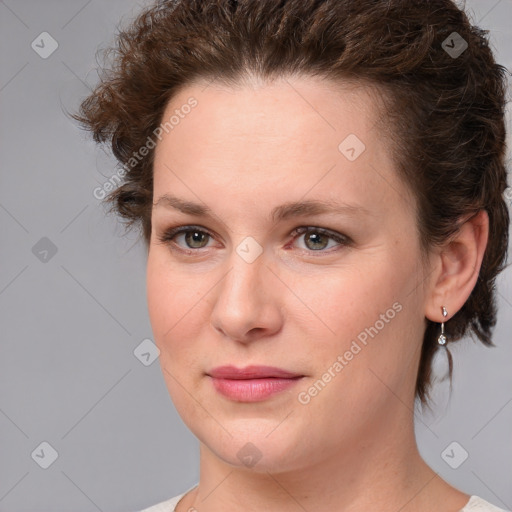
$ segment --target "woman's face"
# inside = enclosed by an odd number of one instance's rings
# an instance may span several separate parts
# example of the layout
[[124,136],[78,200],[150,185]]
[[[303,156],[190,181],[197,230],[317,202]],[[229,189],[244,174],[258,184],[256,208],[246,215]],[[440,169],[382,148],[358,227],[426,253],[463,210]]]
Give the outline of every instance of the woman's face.
[[[150,318],[166,385],[180,416],[202,443],[221,460],[236,466],[254,467],[254,471],[298,469],[340,454],[355,456],[370,445],[389,436],[400,439],[399,429],[410,428],[415,382],[424,326],[427,277],[422,270],[413,199],[396,174],[385,135],[376,128],[378,105],[367,89],[303,77],[231,89],[216,83],[191,85],[170,101],[162,121],[171,120],[155,148],[152,229],[147,268],[147,292]],[[298,377],[278,379],[271,371],[238,375],[246,380],[214,378],[215,368],[228,365],[242,370],[250,366],[273,366]],[[169,229],[188,226],[188,231],[162,241]],[[198,205],[180,212],[177,202]],[[312,202],[330,203],[322,213]]]

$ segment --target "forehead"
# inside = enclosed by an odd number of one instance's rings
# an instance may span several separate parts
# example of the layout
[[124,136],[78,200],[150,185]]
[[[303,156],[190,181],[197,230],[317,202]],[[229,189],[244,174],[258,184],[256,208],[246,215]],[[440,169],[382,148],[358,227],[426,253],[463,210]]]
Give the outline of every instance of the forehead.
[[[269,83],[245,83],[232,87],[217,83],[196,83],[184,88],[169,102],[162,118],[163,123],[172,116],[179,117],[179,122],[163,135],[155,150],[154,171],[155,197],[177,187],[191,200],[190,187],[207,194],[214,191],[224,195],[244,194],[252,201],[264,194],[283,195],[297,199],[311,192],[334,198],[342,191],[346,196],[365,195],[369,204],[379,199],[392,199],[399,185],[386,139],[377,129],[381,109],[377,95],[371,88],[348,82],[339,84],[313,78],[288,78]],[[193,109],[183,108],[191,98],[197,103]]]
[[[289,137],[296,134],[303,140],[314,140],[330,134],[334,142],[350,129],[362,135],[371,130],[379,118],[381,111],[379,90],[374,87],[354,82],[334,82],[316,77],[287,77],[268,82],[247,79],[232,86],[217,82],[196,82],[184,87],[169,101],[163,116],[164,122],[183,109],[190,110],[185,106],[192,96],[198,105],[173,128],[172,134],[177,143],[180,135],[189,136],[194,131],[198,137],[209,130],[209,140],[215,143],[219,138],[234,135],[237,139],[246,138],[245,142],[255,145],[269,140],[294,142]],[[215,132],[209,129],[215,126]]]

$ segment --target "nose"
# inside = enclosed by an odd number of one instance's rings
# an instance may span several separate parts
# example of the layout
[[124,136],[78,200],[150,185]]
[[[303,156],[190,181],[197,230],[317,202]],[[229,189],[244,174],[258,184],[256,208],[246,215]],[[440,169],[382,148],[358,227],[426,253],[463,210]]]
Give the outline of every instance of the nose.
[[226,338],[245,344],[275,334],[281,329],[283,317],[282,312],[281,295],[284,291],[282,284],[271,269],[267,265],[263,254],[251,263],[247,262],[235,252],[230,260],[230,269],[215,289],[217,293],[211,315],[211,325]]

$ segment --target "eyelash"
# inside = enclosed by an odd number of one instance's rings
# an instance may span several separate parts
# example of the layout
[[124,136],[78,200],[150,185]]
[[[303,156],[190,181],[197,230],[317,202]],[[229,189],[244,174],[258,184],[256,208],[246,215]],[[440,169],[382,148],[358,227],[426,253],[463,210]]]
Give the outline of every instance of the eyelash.
[[[168,229],[157,237],[160,243],[168,245],[172,250],[176,250],[189,255],[199,252],[206,248],[196,248],[198,249],[189,248],[185,249],[180,247],[174,242],[174,238],[179,234],[194,231],[201,233],[206,234],[212,238],[214,238],[212,234],[199,226],[187,225]],[[298,226],[289,235],[297,238],[301,235],[309,233],[318,233],[324,235],[333,240],[339,243],[341,247],[350,245],[352,241],[348,236],[326,229],[313,226]],[[335,252],[331,250],[320,249],[316,251],[314,250],[300,249],[309,253],[321,253],[318,255]],[[171,248],[171,244],[175,246]]]

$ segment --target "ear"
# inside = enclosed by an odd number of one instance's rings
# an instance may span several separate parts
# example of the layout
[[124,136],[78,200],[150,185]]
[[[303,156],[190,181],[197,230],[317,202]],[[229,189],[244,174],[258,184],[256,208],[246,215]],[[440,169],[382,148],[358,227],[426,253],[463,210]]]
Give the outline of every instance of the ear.
[[[482,209],[475,215],[464,222],[455,235],[442,247],[435,251],[431,259],[433,271],[431,275],[429,292],[427,298],[425,316],[435,322],[446,321],[457,313],[467,300],[476,284],[488,239],[489,225],[489,218],[487,212]],[[445,306],[448,314],[444,319],[442,315],[441,306]]]

